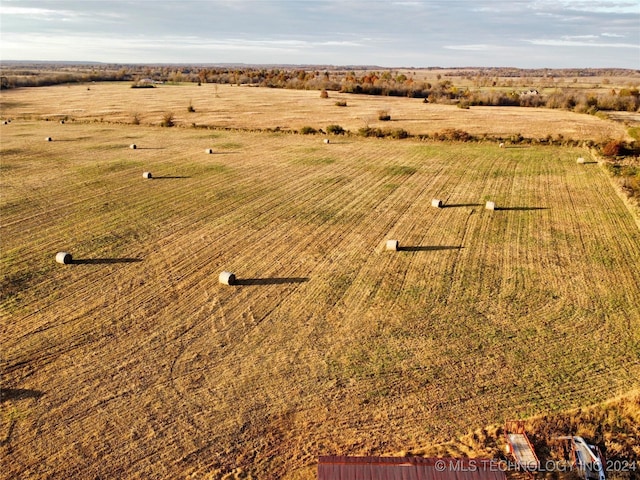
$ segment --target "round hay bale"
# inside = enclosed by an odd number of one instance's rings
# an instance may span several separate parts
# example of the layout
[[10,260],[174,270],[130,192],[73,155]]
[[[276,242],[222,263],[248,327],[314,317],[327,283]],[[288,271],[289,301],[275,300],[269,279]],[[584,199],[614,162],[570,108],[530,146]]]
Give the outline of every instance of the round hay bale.
[[443,203],[441,200],[437,199],[432,199],[431,204],[432,208],[433,207],[439,208],[442,207]]
[[504,143],[500,143],[499,146],[499,148],[504,148],[505,146],[505,144]]
[[137,145],[135,144],[131,144],[130,147],[132,149],[137,149]]
[[45,141],[50,142],[52,141],[52,138],[51,137],[47,137],[46,136]]
[[60,120],[60,124],[64,124],[65,122],[65,120]]
[[148,179],[152,179],[153,177],[152,178],[152,173],[150,172],[143,172],[143,178]]
[[213,149],[209,148],[205,150],[205,153],[208,154],[213,154]]
[[330,144],[330,139],[326,138],[328,139],[324,139],[324,143],[326,144]]
[[3,120],[3,124],[6,125],[8,124],[8,121],[5,120],[4,122]]
[[585,159],[583,157],[579,157],[577,160],[578,165],[579,164],[583,164],[585,163]]
[[55,259],[57,263],[64,264],[71,264],[72,262],[72,256],[70,253],[64,252],[58,252],[56,255]]
[[387,240],[386,243],[386,250],[397,251],[399,246],[399,242],[396,240]]
[[488,210],[495,210],[496,206],[495,207],[495,202],[491,201],[487,201],[486,204],[485,208]]
[[219,283],[226,285],[231,285],[235,284],[236,280],[236,277],[234,273],[224,271],[219,274]]

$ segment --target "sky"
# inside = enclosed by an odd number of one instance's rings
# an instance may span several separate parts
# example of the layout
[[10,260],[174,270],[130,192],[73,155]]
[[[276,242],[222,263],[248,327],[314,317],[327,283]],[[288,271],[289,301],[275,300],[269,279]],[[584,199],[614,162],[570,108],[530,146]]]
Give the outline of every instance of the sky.
[[208,64],[225,63],[317,65],[373,65],[392,68],[413,67],[621,68],[640,69],[640,0],[426,0],[420,1],[326,0],[0,0],[0,60],[83,61],[129,64],[151,63]]

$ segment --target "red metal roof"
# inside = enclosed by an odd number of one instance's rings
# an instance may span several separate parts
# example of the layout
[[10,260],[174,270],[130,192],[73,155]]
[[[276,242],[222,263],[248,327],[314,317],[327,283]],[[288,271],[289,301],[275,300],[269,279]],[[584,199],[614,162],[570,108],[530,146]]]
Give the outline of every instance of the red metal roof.
[[357,457],[335,456],[321,456],[318,462],[318,480],[506,480],[504,470],[497,460],[487,459],[430,458],[416,457]]

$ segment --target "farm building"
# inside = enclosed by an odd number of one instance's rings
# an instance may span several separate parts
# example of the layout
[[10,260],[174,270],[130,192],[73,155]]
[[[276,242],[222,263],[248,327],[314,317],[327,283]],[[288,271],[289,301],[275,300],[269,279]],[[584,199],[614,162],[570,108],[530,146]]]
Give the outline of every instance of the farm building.
[[506,476],[496,460],[486,459],[433,458],[411,457],[362,457],[324,456],[319,458],[318,469],[318,480],[349,480],[353,479],[368,480],[505,480]]

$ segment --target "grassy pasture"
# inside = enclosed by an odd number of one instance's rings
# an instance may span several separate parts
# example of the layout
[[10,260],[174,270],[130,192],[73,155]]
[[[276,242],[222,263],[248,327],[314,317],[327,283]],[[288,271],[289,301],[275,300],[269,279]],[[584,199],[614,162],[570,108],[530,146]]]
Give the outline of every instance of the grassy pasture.
[[[318,91],[270,89],[241,86],[205,84],[160,85],[155,88],[132,89],[128,83],[99,83],[88,85],[75,85],[19,89],[3,92],[1,103],[3,117],[43,118],[53,120],[68,118],[85,121],[97,121],[131,123],[136,115],[141,123],[159,125],[165,113],[174,112],[176,126],[204,125],[235,128],[264,129],[276,128],[298,130],[305,126],[326,130],[327,125],[336,124],[354,132],[363,127],[390,129],[404,129],[414,135],[432,133],[448,128],[462,129],[474,135],[508,136],[520,134],[528,138],[542,138],[551,133],[555,138],[559,133],[565,138],[601,142],[609,138],[628,139],[624,126],[592,116],[542,108],[498,107],[475,107],[465,110],[453,106],[423,103],[421,99],[343,94],[331,92],[329,98],[321,99]],[[378,121],[379,110],[386,110],[391,117],[391,121]],[[347,107],[336,107],[336,101],[347,101]],[[190,104],[196,112],[187,112]]]
[[[584,150],[543,147],[498,149],[495,145],[452,145],[344,137],[328,145],[313,136],[70,122],[65,124],[20,118],[2,127],[0,182],[2,388],[0,435],[0,471],[12,478],[223,478],[314,478],[314,463],[321,454],[378,454],[419,449],[423,444],[445,441],[483,425],[595,403],[640,386],[640,232],[601,168],[594,163],[575,165],[578,155],[592,160]],[[217,284],[222,270],[234,271],[242,283],[234,288]],[[56,251],[70,251],[78,263],[64,266],[53,263]],[[384,252],[384,241],[398,238],[403,251]],[[443,199],[446,208],[430,208],[431,198]],[[484,211],[486,200],[496,201],[499,211]],[[229,92],[262,92],[229,86]],[[154,180],[143,180],[142,171],[152,171]],[[48,115],[43,102],[32,110]]]

